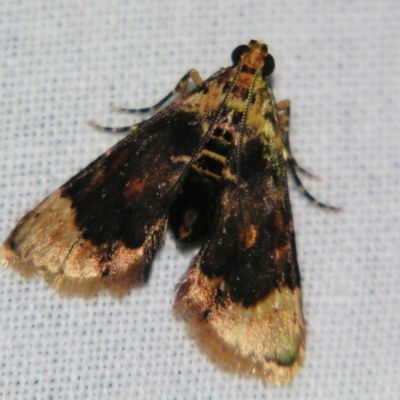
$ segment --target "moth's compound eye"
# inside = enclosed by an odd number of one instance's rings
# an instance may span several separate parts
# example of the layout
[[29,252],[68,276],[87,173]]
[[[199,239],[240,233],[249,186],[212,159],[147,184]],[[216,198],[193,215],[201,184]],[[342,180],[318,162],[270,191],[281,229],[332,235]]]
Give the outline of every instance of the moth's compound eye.
[[273,57],[269,54],[265,57],[264,62],[264,64],[262,70],[262,74],[263,78],[267,78],[268,76],[272,74],[275,68],[275,62]]
[[241,57],[243,53],[249,50],[249,47],[246,45],[241,45],[239,46],[233,50],[231,57],[231,59],[233,63],[233,65],[235,65],[239,62]]

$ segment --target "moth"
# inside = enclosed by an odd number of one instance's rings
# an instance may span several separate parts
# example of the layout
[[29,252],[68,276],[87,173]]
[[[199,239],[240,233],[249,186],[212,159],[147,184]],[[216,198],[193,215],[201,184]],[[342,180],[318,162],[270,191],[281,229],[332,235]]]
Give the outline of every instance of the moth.
[[[265,44],[252,40],[249,44],[237,47],[232,54],[232,65],[221,69],[203,82],[195,69],[184,75],[174,90],[153,107],[142,109],[115,108],[124,112],[153,112],[163,106],[176,94],[180,97],[149,119],[129,127],[111,128],[90,124],[103,131],[129,133],[126,137],[72,178],[19,221],[4,244],[1,253],[2,261],[27,275],[39,274],[60,290],[75,293],[91,294],[104,287],[121,294],[149,279],[151,264],[157,250],[164,240],[168,221],[177,239],[188,242],[203,239],[203,245],[178,284],[174,310],[187,320],[191,332],[211,360],[231,371],[250,374],[265,382],[285,383],[292,380],[304,358],[306,329],[302,308],[300,276],[296,254],[295,237],[287,183],[287,169],[292,173],[298,186],[308,198],[320,205],[302,186],[296,171],[305,172],[297,164],[290,150],[288,133],[290,106],[289,100],[276,103],[267,79],[274,70],[275,63]],[[186,91],[191,78],[197,86],[192,91]]]

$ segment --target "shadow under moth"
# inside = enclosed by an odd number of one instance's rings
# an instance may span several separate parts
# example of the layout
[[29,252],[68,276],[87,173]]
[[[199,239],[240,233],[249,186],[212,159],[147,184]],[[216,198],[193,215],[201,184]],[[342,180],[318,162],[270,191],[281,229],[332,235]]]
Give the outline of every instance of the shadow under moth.
[[[233,65],[220,70],[204,81],[194,69],[185,74],[174,90],[152,108],[127,110],[119,107],[117,111],[136,113],[153,112],[166,104],[175,94],[180,97],[147,120],[129,127],[111,128],[90,124],[103,131],[129,133],[126,137],[72,178],[19,221],[4,244],[1,254],[2,261],[27,275],[40,274],[57,289],[78,294],[91,294],[104,287],[113,292],[125,294],[130,288],[148,281],[152,261],[158,248],[164,239],[168,223],[177,238],[183,241],[203,240],[202,247],[177,285],[175,311],[187,320],[192,334],[212,361],[232,371],[249,374],[265,382],[284,383],[292,380],[303,359],[305,348],[305,322],[303,317],[299,269],[296,256],[295,239],[287,182],[287,169],[291,172],[298,187],[309,199],[321,206],[303,187],[296,172],[305,172],[292,157],[288,134],[290,104],[288,100],[276,103],[267,79],[274,69],[274,61],[265,44],[251,40],[248,45],[240,45],[232,53]],[[197,86],[192,91],[186,91],[191,78]]]

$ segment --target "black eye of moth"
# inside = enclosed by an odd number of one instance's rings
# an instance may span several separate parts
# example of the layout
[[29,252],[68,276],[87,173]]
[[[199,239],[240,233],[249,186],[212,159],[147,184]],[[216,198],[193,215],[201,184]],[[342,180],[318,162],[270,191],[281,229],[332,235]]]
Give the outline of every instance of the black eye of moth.
[[233,50],[231,57],[231,59],[234,65],[235,65],[239,62],[241,57],[243,53],[249,50],[249,47],[246,45],[240,45]]
[[262,74],[263,78],[265,78],[272,74],[275,68],[275,62],[273,57],[269,54],[268,54],[266,58],[265,56],[264,63],[262,70]]

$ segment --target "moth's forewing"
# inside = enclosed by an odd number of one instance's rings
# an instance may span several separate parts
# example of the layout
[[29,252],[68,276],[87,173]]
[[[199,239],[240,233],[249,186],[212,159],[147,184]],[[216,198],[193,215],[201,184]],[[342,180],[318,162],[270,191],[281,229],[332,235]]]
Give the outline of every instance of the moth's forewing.
[[[254,82],[252,97],[246,114],[241,113],[237,102],[235,108],[229,108],[229,98],[225,112],[232,123],[233,146],[228,156],[222,176],[220,194],[217,204],[215,221],[209,237],[178,286],[175,309],[189,320],[190,327],[202,347],[215,362],[231,370],[253,374],[262,380],[280,383],[290,381],[301,364],[304,354],[305,324],[303,319],[299,271],[296,256],[294,232],[287,185],[283,141],[274,99],[266,81],[259,76]],[[244,86],[232,88],[232,103],[239,91],[244,91]],[[244,73],[237,81],[248,82]]]
[[[197,109],[202,106],[212,119],[217,107],[205,103],[205,99],[210,92],[217,98],[222,95],[222,88],[215,83],[206,81],[207,91],[200,87],[182,97],[152,118],[140,124],[136,130],[80,172],[23,218],[14,229],[4,244],[1,257],[7,264],[26,274],[41,273],[59,289],[74,293],[90,294],[106,285],[110,290],[123,293],[132,286],[145,282],[148,278],[152,259],[165,234],[169,209],[188,171],[188,165],[198,153],[206,140],[208,122],[201,119]],[[226,73],[224,69],[210,79]]]
[[193,262],[190,269],[180,282],[175,306],[177,311],[188,318],[191,330],[211,359],[230,370],[255,374],[262,379],[279,383],[290,381],[301,364],[304,352],[305,325],[302,310],[300,280],[294,247],[293,223],[285,217],[288,195],[278,193],[268,185],[268,178],[260,175],[253,180],[243,183],[242,196],[243,223],[240,216],[242,212],[237,205],[237,188],[228,181],[223,188],[217,212],[218,218],[209,238]]

